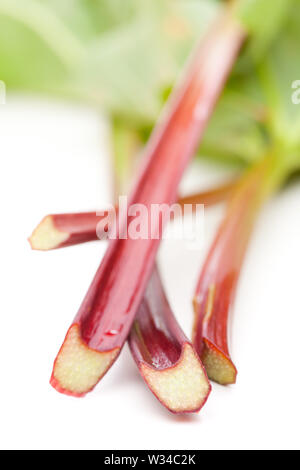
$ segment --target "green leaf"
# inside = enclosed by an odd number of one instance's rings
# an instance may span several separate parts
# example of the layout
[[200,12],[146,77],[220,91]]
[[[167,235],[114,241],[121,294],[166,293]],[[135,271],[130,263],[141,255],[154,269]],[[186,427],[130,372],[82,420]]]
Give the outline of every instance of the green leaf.
[[262,157],[268,149],[275,147],[285,162],[286,167],[296,166],[300,167],[300,106],[293,103],[292,99],[293,93],[300,97],[300,92],[291,87],[300,79],[299,47],[300,43],[300,14],[297,2],[293,1],[282,2],[278,0],[272,2],[264,0],[259,1],[247,0],[242,3],[248,28],[252,30],[253,36],[237,64],[223,96],[217,107],[209,126],[200,150],[203,155],[207,154],[212,158],[221,158],[226,161],[249,162]]
[[251,52],[255,58],[259,58],[266,53],[268,49],[280,31],[290,10],[292,4],[295,0],[240,0],[237,4],[238,15],[251,35]]
[[160,1],[159,5],[156,1],[150,2],[147,9],[138,10],[132,21],[121,27],[113,29],[98,37],[88,46],[85,60],[82,64],[80,79],[85,86],[92,99],[102,104],[112,113],[130,121],[139,127],[148,126],[156,120],[164,102],[164,93],[166,89],[170,88],[181,71],[183,65],[196,39],[207,27],[207,17],[211,18],[217,12],[216,8],[207,8],[207,1],[195,4],[193,12],[198,12],[197,21],[191,25],[191,11],[187,11],[187,4],[194,2],[170,2],[166,0]]
[[260,123],[255,117],[255,113],[259,114],[260,108],[255,108],[252,102],[236,91],[230,91],[229,88],[219,103],[215,112],[209,124],[199,151],[203,155],[229,162],[250,163],[260,158],[268,146],[267,140]]
[[131,121],[139,127],[152,125],[161,109],[163,102],[164,91],[172,86],[197,36],[203,32],[218,9],[216,2],[209,0],[198,2],[188,0],[113,0],[0,0],[0,78],[6,82],[8,87],[50,92],[79,97],[104,108],[110,113]]
[[259,66],[259,73],[263,88],[270,111],[269,127],[274,139],[286,148],[292,159],[299,160],[300,150],[300,103],[296,101],[297,96],[296,91],[293,87],[300,78],[300,65],[299,56],[300,34],[300,15],[299,8],[296,3],[291,11],[281,35],[277,39],[266,58]]
[[[14,88],[51,93],[79,98],[105,109],[118,124],[117,142],[131,142],[131,137],[137,133],[142,141],[148,135],[194,43],[209,26],[221,7],[217,0],[8,0],[0,0],[0,79],[6,82],[8,89]],[[210,159],[214,158],[246,164],[260,157],[268,146],[277,143],[285,149],[290,161],[299,162],[300,106],[292,103],[292,84],[300,79],[298,52],[300,40],[300,18],[298,0],[240,0],[236,2],[238,14],[250,32],[249,42],[237,64],[205,135],[199,153]]]

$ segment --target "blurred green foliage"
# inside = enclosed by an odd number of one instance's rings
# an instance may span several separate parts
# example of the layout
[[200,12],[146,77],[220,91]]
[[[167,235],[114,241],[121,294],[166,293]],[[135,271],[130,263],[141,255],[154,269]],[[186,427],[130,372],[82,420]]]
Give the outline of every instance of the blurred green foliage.
[[151,125],[156,118],[161,106],[165,89],[171,85],[178,74],[194,41],[209,25],[217,10],[217,4],[213,1],[125,0],[0,0],[0,75],[10,89],[24,89],[59,94],[86,100],[94,105],[101,105],[111,113],[125,118],[138,126]]
[[[225,3],[212,0],[0,0],[0,79],[5,81],[9,90],[35,91],[83,101],[106,110],[118,126],[118,131],[113,134],[117,140],[119,135],[126,139],[126,133],[145,141],[196,39],[204,33]],[[249,32],[249,38],[210,123],[199,152],[208,158],[243,164],[257,159],[275,142],[286,149],[286,155],[298,165],[300,118],[300,107],[292,103],[292,83],[300,77],[300,64],[297,56],[300,43],[300,0],[238,0],[232,3],[236,6],[236,13]]]

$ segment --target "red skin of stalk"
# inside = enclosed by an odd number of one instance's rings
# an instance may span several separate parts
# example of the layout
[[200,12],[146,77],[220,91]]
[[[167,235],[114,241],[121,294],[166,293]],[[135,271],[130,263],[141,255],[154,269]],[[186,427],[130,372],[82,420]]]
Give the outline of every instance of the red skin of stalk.
[[[146,363],[154,369],[163,371],[167,368],[174,368],[180,359],[184,345],[191,344],[180,327],[171,309],[167,299],[156,266],[148,283],[146,293],[140,306],[134,323],[128,338],[128,343],[133,357],[142,375],[152,392],[163,405],[167,406],[155,392],[147,382],[141,369],[141,364]],[[211,389],[209,384],[207,395],[200,405],[193,409],[189,409],[188,412],[196,412],[200,410],[206,402]],[[199,364],[207,378],[205,370],[199,360]]]
[[[205,403],[210,392],[210,385],[208,385],[207,396],[195,407],[188,407],[180,411],[176,411],[168,406],[153,389],[143,372],[142,364],[147,363],[155,370],[164,370],[168,368],[175,368],[183,353],[185,343],[191,345],[179,326],[170,308],[162,287],[157,269],[155,269],[148,284],[147,289],[140,307],[129,337],[129,343],[132,354],[138,366],[142,376],[152,392],[163,405],[170,411],[174,413],[189,412],[198,412]],[[58,248],[97,239],[104,239],[108,235],[103,224],[99,226],[96,234],[96,225],[104,218],[94,213],[77,213],[73,214],[63,214],[51,215],[53,224],[56,229],[70,235],[67,240],[54,248]],[[179,204],[200,204],[211,205],[225,200],[232,192],[237,183],[233,181],[203,193],[190,195],[179,200]],[[52,376],[52,383],[58,391],[65,392],[58,381]],[[65,394],[78,397],[82,395],[74,392],[70,393],[66,389]],[[199,360],[199,365],[202,369],[209,384],[205,371]],[[32,249],[36,248],[32,242]]]
[[264,171],[259,172],[252,172],[244,178],[238,186],[229,203],[227,213],[207,257],[195,292],[194,301],[195,319],[193,331],[193,343],[200,357],[203,357],[205,347],[213,350],[217,354],[227,359],[235,376],[231,383],[235,382],[237,371],[230,357],[227,338],[228,330],[228,317],[235,298],[236,288],[248,243],[257,214],[260,203],[259,190]]
[[[86,213],[62,214],[57,214],[51,215],[53,223],[58,230],[69,234],[69,238],[64,242],[60,244],[57,248],[69,246],[79,244],[90,241],[96,240],[97,236],[96,231],[97,225],[106,215],[99,216],[94,212],[88,212]],[[103,238],[105,238],[105,228],[103,228]]]
[[[91,241],[102,240],[108,238],[108,225],[104,225],[100,223],[107,218],[108,211],[103,211],[103,215],[100,215],[95,212],[69,213],[59,214],[52,214],[45,217],[51,217],[54,227],[59,231],[68,234],[68,238],[63,242],[50,249],[56,249],[79,244]],[[178,202],[183,208],[185,204],[193,204],[195,209],[196,204],[202,204],[206,206],[210,206],[226,200],[232,192],[237,182],[233,181],[207,191],[194,194],[180,198]],[[29,239],[32,249],[37,249],[32,242],[30,237]],[[116,206],[116,211],[119,209]]]
[[[179,326],[170,308],[162,287],[157,269],[155,269],[148,284],[147,289],[140,307],[129,337],[129,343],[132,354],[143,378],[156,398],[172,413],[187,413],[199,411],[206,402],[211,389],[204,368],[199,360],[199,366],[203,371],[207,381],[207,395],[194,406],[188,406],[180,410],[171,409],[153,388],[144,373],[142,364],[147,363],[154,370],[175,369],[184,353],[184,345],[188,344],[192,347]],[[108,234],[103,223],[99,225],[96,234],[96,225],[104,218],[94,213],[76,213],[74,214],[63,214],[51,215],[53,225],[55,229],[69,235],[66,241],[52,248],[58,248],[88,241],[100,239],[105,239]],[[224,200],[230,195],[237,183],[233,181],[203,193],[190,195],[179,200],[179,204],[200,204],[211,205]],[[52,383],[59,392],[76,397],[82,396],[75,392],[71,393],[64,389],[56,379],[52,376]],[[31,242],[32,249],[37,248]]]
[[[130,195],[128,207],[137,203],[145,205],[149,212],[152,204],[173,204],[177,198],[178,186],[184,171],[195,151],[214,107],[244,39],[244,32],[232,19],[226,16],[211,32],[195,53],[183,83],[173,95],[163,119],[156,129],[145,151],[144,163],[134,188]],[[73,323],[79,327],[82,340],[89,349],[101,352],[111,351],[122,347],[127,338],[154,266],[155,259],[163,229],[161,222],[153,231],[158,234],[158,239],[135,240],[130,238],[111,240],[107,251]],[[129,225],[135,217],[124,217],[116,233],[126,233],[124,227]],[[112,331],[116,332],[113,336],[107,333]],[[57,388],[57,384],[51,381],[52,385]]]

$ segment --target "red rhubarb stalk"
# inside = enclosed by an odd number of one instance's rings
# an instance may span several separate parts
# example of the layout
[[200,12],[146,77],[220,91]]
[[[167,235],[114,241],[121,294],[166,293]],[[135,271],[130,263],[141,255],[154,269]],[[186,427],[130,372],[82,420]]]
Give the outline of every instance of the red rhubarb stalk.
[[[65,247],[99,239],[96,232],[97,226],[107,215],[105,211],[101,217],[95,212],[86,212],[84,213],[76,213],[54,214],[45,216],[28,239],[32,249],[45,251]],[[103,227],[103,238],[105,234],[105,227]]]
[[227,338],[228,330],[228,318],[234,302],[237,284],[248,242],[261,205],[270,194],[277,186],[281,180],[282,171],[278,171],[280,159],[275,156],[269,156],[248,172],[235,189],[229,202],[226,214],[205,262],[196,290],[194,298],[194,306],[195,318],[193,332],[193,343],[204,364],[209,378],[223,385],[235,383],[237,371],[230,357]]
[[[76,213],[54,214],[45,216],[29,238],[32,249],[45,251],[69,246],[106,238],[108,234],[106,224],[100,223],[106,220],[107,216],[107,212],[103,211],[103,215],[97,215],[97,212]],[[195,209],[197,204],[202,204],[206,206],[210,206],[224,201],[228,198],[237,182],[233,181],[207,191],[198,193],[183,197],[177,201],[183,208],[185,204],[191,204]]]
[[237,180],[233,180],[228,182],[211,189],[204,192],[195,193],[187,196],[182,197],[178,200],[178,204],[179,204],[183,207],[187,204],[191,204],[194,208],[198,204],[202,204],[207,207],[212,206],[219,203],[227,200],[233,191],[237,184]]
[[[194,348],[179,326],[169,305],[156,268],[147,285],[147,289],[139,309],[128,340],[132,354],[143,378],[150,389],[163,405],[172,412],[176,413],[197,412],[204,404],[210,391],[210,386],[204,369]],[[96,231],[96,224],[100,218],[95,213],[87,214],[78,213],[46,216],[30,238],[32,249],[48,249],[58,247],[63,245],[55,246],[56,240],[60,241],[64,233],[65,246],[97,238]],[[215,189],[183,198],[178,202],[182,205],[187,204],[197,205],[201,203],[207,205],[214,204],[227,198],[237,183],[232,181]],[[107,232],[100,233],[99,228],[97,232],[100,238],[104,238]],[[90,219],[90,227],[87,225]],[[106,228],[101,224],[102,229]]]
[[[155,268],[147,285],[147,289],[133,325],[128,339],[131,352],[146,383],[157,398],[167,409],[174,413],[198,412],[206,401],[211,388],[205,371],[193,346],[183,333],[168,303],[157,269]],[[43,241],[54,239],[51,226],[46,225],[42,233]],[[80,227],[80,214],[71,214],[70,219],[74,224],[75,228]],[[36,242],[39,246],[40,240],[36,237]]]
[[[63,344],[55,361],[51,379],[51,383],[58,391],[75,396],[82,396],[94,387],[114,362],[126,340],[143,296],[154,265],[156,253],[159,246],[163,225],[160,220],[152,233],[159,234],[158,239],[124,239],[119,237],[110,241],[108,249],[80,308],[68,331]],[[181,177],[195,150],[243,41],[244,33],[242,28],[227,14],[213,29],[195,53],[182,84],[173,95],[162,120],[156,129],[145,151],[144,163],[134,188],[129,197],[129,207],[136,203],[144,205],[150,214],[152,204],[164,204],[168,206],[175,202]],[[134,218],[124,216],[116,233],[124,233]],[[140,224],[148,223],[148,217],[141,215]]]
[[165,407],[174,413],[191,412],[199,411],[206,401],[210,390],[210,386],[204,369],[194,348],[181,329],[176,320],[165,295],[156,267],[147,285],[147,289],[128,338],[130,349],[142,376],[152,392]]

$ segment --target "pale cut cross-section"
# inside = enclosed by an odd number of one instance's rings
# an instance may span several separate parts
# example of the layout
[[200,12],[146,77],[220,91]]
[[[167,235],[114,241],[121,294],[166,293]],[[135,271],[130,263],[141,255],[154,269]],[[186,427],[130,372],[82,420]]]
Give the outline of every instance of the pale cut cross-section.
[[208,377],[215,382],[224,385],[234,384],[236,380],[237,371],[231,360],[228,358],[212,344],[205,338],[203,352],[201,356],[202,361],[206,370]]
[[83,395],[92,389],[96,385],[115,359],[119,352],[120,348],[116,348],[110,351],[104,352],[99,352],[88,347],[81,339],[79,326],[75,323],[69,330],[62,347],[56,359],[51,380],[51,384],[58,390],[71,395],[78,396]]
[[141,370],[144,377],[152,391],[165,405],[169,410],[175,413],[179,413],[195,411],[201,408],[205,401],[210,390],[210,385],[197,355],[191,345],[187,343],[183,347],[182,353],[178,362],[172,367],[162,370],[155,370],[150,366],[144,363],[141,366]]
[[56,228],[51,215],[44,218],[37,227],[34,231],[29,239],[32,248],[36,250],[50,250],[56,248],[66,241],[69,237],[69,233],[61,231]]

